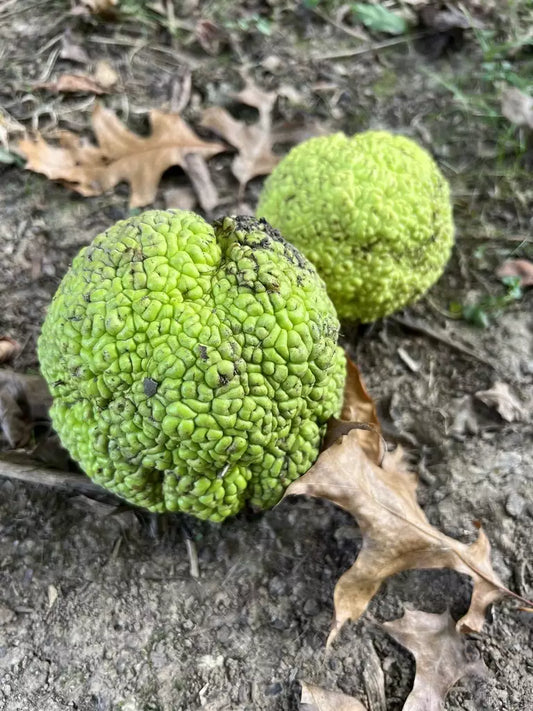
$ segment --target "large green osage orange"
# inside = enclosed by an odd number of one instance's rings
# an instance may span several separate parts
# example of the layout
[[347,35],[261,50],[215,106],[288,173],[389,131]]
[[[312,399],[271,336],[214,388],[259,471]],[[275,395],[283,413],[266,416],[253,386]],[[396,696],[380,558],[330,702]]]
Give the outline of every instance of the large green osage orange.
[[368,131],[348,137],[341,133],[309,139],[292,149],[267,179],[258,204],[257,215],[265,218],[314,263],[341,318],[366,323],[385,316],[416,300],[436,282],[446,266],[454,242],[454,231],[449,186],[430,154],[409,138],[384,131]]
[[190,211],[150,211],[116,224],[80,252],[62,281],[46,316],[38,346],[41,368],[54,397],[51,413],[54,427],[73,458],[93,480],[132,503],[156,512],[181,511],[218,522],[237,512],[248,502],[261,509],[276,504],[289,483],[307,471],[316,459],[327,420],[340,411],[346,359],[337,344],[339,325],[336,312],[312,264],[264,222],[249,218],[226,218],[212,225]]

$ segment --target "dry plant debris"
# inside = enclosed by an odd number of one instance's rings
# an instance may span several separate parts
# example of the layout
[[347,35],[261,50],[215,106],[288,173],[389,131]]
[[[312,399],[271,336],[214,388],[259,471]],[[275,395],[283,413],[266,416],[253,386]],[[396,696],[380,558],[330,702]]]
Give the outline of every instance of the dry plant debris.
[[242,190],[251,179],[257,176],[269,174],[279,161],[279,157],[273,153],[272,112],[276,99],[276,93],[261,91],[249,78],[245,78],[245,88],[233,96],[237,101],[257,109],[259,113],[258,121],[254,124],[248,124],[243,121],[236,119],[224,109],[220,107],[210,107],[203,112],[201,125],[215,132],[239,151],[232,162],[232,172],[239,182]]
[[475,395],[475,397],[489,407],[496,409],[496,410],[503,420],[510,422],[522,421],[527,417],[524,408],[520,402],[512,392],[507,384],[502,382],[495,382],[491,389],[484,391],[478,391]]
[[366,711],[365,706],[354,698],[338,692],[329,691],[312,684],[301,682],[301,705],[300,707],[302,711]]
[[383,627],[394,639],[411,652],[416,662],[416,673],[412,690],[403,707],[403,711],[440,711],[443,707],[443,702],[449,689],[463,677],[467,675],[485,675],[486,668],[480,659],[470,660],[466,649],[465,640],[456,630],[454,621],[449,612],[437,614],[406,610],[402,618],[383,623]]
[[[493,602],[508,594],[518,597],[506,588],[491,567],[489,540],[481,529],[475,542],[468,545],[447,536],[431,525],[416,500],[416,476],[405,468],[401,448],[385,455],[380,465],[376,453],[379,449],[369,450],[366,442],[368,431],[355,426],[322,453],[313,467],[302,477],[289,486],[285,495],[306,495],[325,498],[351,513],[363,534],[363,543],[355,563],[337,582],[334,595],[334,618],[327,645],[332,643],[345,622],[359,618],[386,578],[401,571],[413,569],[450,568],[473,577],[473,590],[469,609],[456,625],[460,631],[481,631],[486,609]],[[348,383],[358,376],[356,369],[350,368],[346,393],[351,393],[348,399],[357,399],[358,386]],[[361,412],[356,403],[352,411]],[[360,390],[366,392],[361,383]]]
[[34,85],[34,89],[45,89],[52,92],[59,93],[92,93],[97,95],[101,95],[109,92],[109,88],[102,85],[94,78],[87,75],[75,74],[64,74],[59,76],[57,80],[50,82],[39,83]]
[[[97,146],[85,141],[72,131],[62,131],[59,135],[59,146],[50,145],[39,133],[34,139],[25,138],[18,143],[18,152],[28,159],[26,169],[41,173],[53,180],[59,180],[71,189],[85,196],[100,195],[124,180],[131,185],[130,207],[141,207],[154,201],[161,176],[169,167],[177,165],[188,171],[187,156],[196,155],[207,159],[226,149],[222,144],[202,140],[193,132],[178,114],[169,114],[156,110],[150,112],[151,135],[145,138],[130,132],[111,110],[97,104],[92,116],[93,130],[98,142]],[[201,192],[197,181],[195,188]]]
[[[415,610],[406,610],[402,618],[383,623],[382,627],[414,656],[416,664],[416,672],[412,690],[403,707],[403,711],[442,711],[444,700],[450,688],[463,677],[469,675],[485,676],[486,668],[481,659],[470,660],[464,636],[457,632],[454,621],[448,611],[441,614],[433,614]],[[302,682],[301,711],[366,711],[365,707],[356,699],[340,693],[323,689],[317,686]]]

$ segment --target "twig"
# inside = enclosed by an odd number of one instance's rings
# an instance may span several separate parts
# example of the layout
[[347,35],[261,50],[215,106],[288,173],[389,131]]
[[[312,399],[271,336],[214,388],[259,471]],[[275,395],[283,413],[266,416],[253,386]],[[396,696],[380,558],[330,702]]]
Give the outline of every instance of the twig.
[[383,49],[426,37],[431,32],[427,31],[424,31],[403,36],[366,46],[353,49],[347,49],[341,52],[332,53],[320,55],[312,55],[311,59],[316,61],[327,60],[332,60],[352,57],[375,51],[378,51]]
[[185,536],[185,541],[188,558],[189,559],[190,573],[191,577],[196,579],[200,577],[199,562],[198,558],[197,549],[194,540],[187,536]]
[[0,459],[0,476],[33,484],[41,484],[47,486],[59,488],[74,489],[81,491],[86,494],[102,494],[106,491],[95,484],[84,475],[71,473],[44,467],[26,457],[15,454],[1,454]]
[[418,321],[404,317],[394,316],[389,319],[395,323],[415,332],[425,335],[432,339],[444,344],[453,349],[497,371],[497,366],[492,362],[477,353],[463,344],[452,341],[446,334],[439,330],[435,330]]

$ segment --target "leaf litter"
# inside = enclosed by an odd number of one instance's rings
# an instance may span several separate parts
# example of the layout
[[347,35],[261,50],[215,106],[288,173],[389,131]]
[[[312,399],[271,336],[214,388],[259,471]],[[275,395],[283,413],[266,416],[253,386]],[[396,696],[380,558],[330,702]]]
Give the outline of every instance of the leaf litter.
[[416,664],[416,671],[413,688],[403,707],[403,711],[440,711],[448,690],[463,677],[469,675],[485,676],[487,669],[480,658],[470,659],[465,638],[457,632],[454,620],[448,611],[441,614],[435,614],[414,610],[406,610],[402,618],[383,623],[382,627],[414,656]]
[[[344,401],[340,419],[330,423],[327,446],[313,467],[302,477],[290,485],[285,495],[301,494],[324,498],[353,514],[363,535],[362,547],[354,564],[338,581],[334,593],[334,618],[327,643],[329,647],[346,621],[359,619],[384,579],[403,570],[426,568],[450,568],[470,576],[474,580],[469,610],[456,624],[448,611],[440,615],[408,610],[401,619],[383,623],[383,628],[414,655],[416,663],[416,673],[413,688],[404,706],[404,711],[439,711],[449,689],[464,676],[470,674],[484,675],[486,670],[481,660],[469,658],[463,633],[481,631],[487,607],[507,594],[527,604],[532,604],[506,588],[491,567],[489,541],[481,528],[477,540],[470,546],[448,537],[430,524],[416,500],[416,476],[406,469],[401,448],[385,453],[375,406],[364,385],[358,368],[347,358],[348,367]],[[309,711],[360,711],[366,709],[358,700],[302,681],[301,709]]]
[[237,101],[257,109],[259,114],[258,122],[249,125],[244,121],[236,119],[224,108],[216,106],[206,109],[203,113],[202,120],[200,125],[213,131],[238,150],[231,167],[233,174],[239,182],[242,192],[246,184],[254,177],[269,174],[281,159],[273,153],[272,111],[278,95],[274,92],[266,92],[257,87],[249,78],[245,76],[245,87],[233,96]]
[[[401,618],[383,623],[380,625],[388,634],[413,655],[416,665],[416,671],[412,689],[402,708],[403,711],[441,711],[448,691],[462,678],[469,675],[486,676],[488,670],[478,655],[473,658],[466,639],[456,629],[454,621],[448,610],[441,614],[436,614],[407,609]],[[301,706],[302,711],[366,711],[365,706],[355,698],[310,684],[302,681]]]
[[[190,155],[200,156],[207,159],[226,149],[221,143],[204,141],[195,134],[178,114],[168,114],[158,110],[152,110],[149,115],[152,134],[146,137],[137,135],[128,129],[110,109],[97,105],[93,111],[92,120],[93,130],[99,145],[90,144],[72,131],[60,131],[59,136],[59,146],[49,144],[39,133],[33,139],[25,138],[18,142],[17,151],[27,159],[26,169],[41,173],[53,180],[59,180],[67,187],[85,196],[96,196],[116,187],[122,181],[131,185],[130,208],[140,207],[153,203],[162,174],[171,166],[180,166],[187,173],[189,169],[187,159]],[[201,199],[202,187],[197,180],[194,186]]]
[[[363,535],[362,547],[354,564],[338,581],[334,593],[334,617],[327,643],[329,647],[346,621],[359,619],[385,579],[401,571],[416,569],[449,568],[468,575],[474,580],[469,610],[457,623],[457,629],[465,632],[482,630],[487,607],[507,594],[530,604],[506,588],[493,570],[490,560],[490,542],[480,527],[477,541],[468,545],[447,536],[431,525],[416,499],[416,476],[407,470],[401,448],[385,453],[380,464],[378,446],[368,447],[368,430],[355,427],[322,452],[314,466],[304,475],[289,486],[284,496],[305,495],[328,499],[353,515]],[[370,410],[364,383],[352,383],[359,378],[357,368],[349,366],[343,413],[354,412],[360,415],[366,409],[367,424],[374,424],[375,417]],[[364,400],[362,406],[356,402],[362,391]],[[376,430],[371,436],[381,438]]]

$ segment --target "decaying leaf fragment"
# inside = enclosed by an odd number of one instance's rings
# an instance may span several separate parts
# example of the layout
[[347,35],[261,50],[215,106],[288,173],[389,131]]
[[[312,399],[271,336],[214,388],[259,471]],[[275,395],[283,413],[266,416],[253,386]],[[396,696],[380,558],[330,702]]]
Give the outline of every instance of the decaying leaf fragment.
[[240,120],[236,119],[224,109],[220,107],[211,107],[205,110],[203,114],[201,125],[213,131],[222,137],[239,151],[232,163],[232,172],[239,182],[242,189],[253,177],[269,174],[279,161],[279,157],[274,154],[272,150],[273,141],[272,130],[272,111],[277,95],[273,92],[265,92],[256,87],[251,80],[247,78],[245,88],[241,91],[234,95],[235,100],[258,109],[259,115],[258,122],[250,125]]
[[456,625],[460,631],[480,631],[483,625],[486,608],[493,602],[508,594],[518,597],[506,588],[493,571],[490,561],[490,544],[482,529],[475,543],[467,545],[445,535],[431,525],[416,500],[416,476],[405,468],[401,449],[385,454],[380,466],[375,456],[361,440],[361,430],[342,421],[346,428],[337,441],[322,452],[314,466],[303,476],[289,486],[285,495],[307,495],[328,499],[353,515],[363,535],[363,543],[355,563],[337,582],[334,595],[334,618],[327,644],[331,644],[345,622],[358,619],[386,578],[403,570],[447,567],[468,575],[474,580],[470,609]]
[[367,711],[364,705],[357,700],[344,694],[323,689],[317,686],[305,682],[301,682],[302,689],[301,694],[301,705],[300,707],[302,711]]
[[495,382],[491,389],[483,391],[478,391],[475,395],[475,397],[489,407],[494,408],[505,421],[510,422],[520,421],[526,418],[526,414],[524,408],[518,399],[511,391],[508,385],[502,382]]
[[98,105],[93,112],[92,123],[98,146],[88,143],[71,131],[62,131],[59,137],[60,146],[49,145],[39,134],[34,140],[26,138],[18,142],[18,151],[28,160],[26,168],[43,174],[53,180],[60,180],[68,187],[85,196],[99,195],[125,181],[131,185],[130,207],[139,207],[150,204],[155,198],[158,184],[164,171],[175,165],[181,166],[187,173],[187,157],[193,154],[208,158],[226,149],[222,144],[202,141],[177,114],[167,114],[157,110],[150,111],[151,136],[145,137],[138,136],[125,127],[111,110]]
[[383,627],[394,639],[411,652],[416,662],[416,672],[413,688],[403,707],[403,711],[441,711],[447,691],[465,675],[485,675],[486,669],[481,659],[470,660],[465,648],[465,639],[456,630],[454,621],[448,611],[441,614],[432,614],[419,611],[406,610],[402,618],[383,623]]

